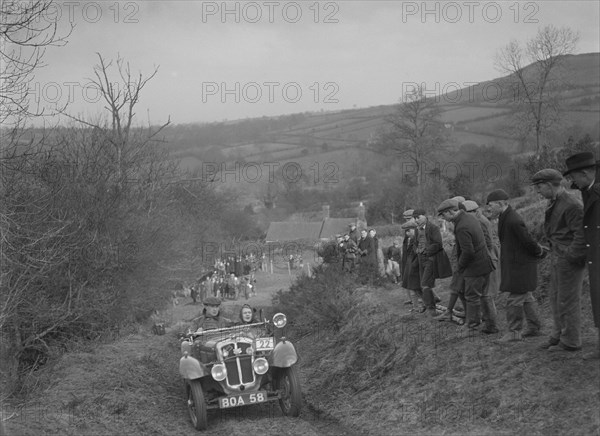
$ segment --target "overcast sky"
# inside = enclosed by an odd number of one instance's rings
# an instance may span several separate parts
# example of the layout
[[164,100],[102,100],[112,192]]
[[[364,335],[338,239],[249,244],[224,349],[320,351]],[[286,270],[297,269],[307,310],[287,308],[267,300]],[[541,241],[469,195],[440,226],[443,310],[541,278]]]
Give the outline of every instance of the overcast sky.
[[44,106],[70,101],[70,113],[93,116],[102,110],[87,79],[92,77],[97,52],[109,59],[119,55],[129,61],[134,72],[150,73],[155,65],[160,71],[144,90],[138,112],[139,122],[160,123],[170,116],[173,123],[207,122],[320,110],[334,110],[396,103],[407,84],[423,81],[428,89],[444,91],[455,84],[466,85],[502,76],[493,68],[494,53],[512,39],[523,41],[535,35],[539,27],[549,24],[568,26],[581,33],[577,53],[600,52],[600,1],[592,1],[484,2],[321,1],[207,2],[195,1],[63,2],[57,11],[62,29],[72,20],[75,26],[66,46],[48,48],[45,57],[46,67],[37,71],[32,95]]

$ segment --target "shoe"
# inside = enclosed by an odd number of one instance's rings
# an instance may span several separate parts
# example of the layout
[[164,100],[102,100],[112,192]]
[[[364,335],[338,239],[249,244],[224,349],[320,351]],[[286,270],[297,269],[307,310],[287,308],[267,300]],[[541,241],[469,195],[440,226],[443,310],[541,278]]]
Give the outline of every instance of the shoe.
[[539,329],[529,329],[524,333],[523,332],[522,337],[534,337],[541,336],[542,334]]
[[450,322],[452,321],[452,312],[447,311],[433,318],[441,322],[447,321]]
[[460,318],[465,318],[466,316],[466,312],[457,310],[453,310],[453,315]]
[[486,327],[482,329],[481,332],[485,334],[495,334],[499,332],[500,331],[496,328],[495,327],[491,328]]
[[561,342],[560,341],[557,345],[553,345],[547,348],[548,353],[549,352],[572,352],[581,350],[581,347],[573,347],[565,345]]
[[438,313],[436,309],[434,308],[429,308],[428,310],[427,308],[427,313],[430,318],[435,319],[437,318]]
[[546,350],[553,346],[555,346],[559,344],[559,339],[549,338],[549,340],[538,347],[541,350]]
[[496,341],[495,342],[499,344],[503,344],[511,342],[517,342],[522,340],[521,332],[519,331],[510,331],[506,333],[501,337],[501,338]]

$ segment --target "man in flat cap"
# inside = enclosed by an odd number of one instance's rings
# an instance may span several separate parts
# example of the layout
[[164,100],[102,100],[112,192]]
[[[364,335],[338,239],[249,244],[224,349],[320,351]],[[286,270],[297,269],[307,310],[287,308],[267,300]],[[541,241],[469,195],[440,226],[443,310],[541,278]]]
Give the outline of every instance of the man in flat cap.
[[192,324],[190,328],[191,332],[202,330],[208,330],[222,328],[231,326],[233,323],[230,319],[223,317],[220,311],[221,301],[218,297],[210,296],[203,301],[204,308],[200,315],[192,320]]
[[472,200],[466,200],[463,204],[467,213],[474,216],[479,222],[483,232],[486,246],[489,255],[491,259],[494,270],[490,273],[486,289],[485,294],[489,299],[489,304],[493,307],[492,312],[496,313],[495,301],[494,300],[498,293],[500,281],[499,252],[500,250],[498,237],[495,237],[491,222],[483,214],[478,204]]
[[548,342],[541,347],[551,351],[575,351],[581,349],[581,290],[585,265],[585,247],[582,222],[583,210],[581,203],[573,195],[569,194],[561,184],[563,177],[559,171],[552,169],[544,169],[534,174],[531,181],[537,193],[549,201],[545,214],[544,233],[550,247],[550,279],[549,296],[553,319],[553,328]]
[[[536,301],[532,293],[537,285],[537,262],[545,256],[542,246],[533,239],[526,227],[522,218],[508,203],[509,196],[505,191],[500,189],[490,193],[487,198],[487,213],[493,219],[498,218],[498,235],[500,242],[500,261],[501,269],[500,292],[508,292],[506,303],[506,316],[509,331],[498,341],[502,343],[521,340],[522,336],[535,336],[540,334],[541,325],[535,307]],[[527,331],[522,335],[522,329],[524,314],[527,321],[528,327]]]
[[600,177],[597,172],[600,167],[592,152],[584,152],[570,156],[566,161],[567,170],[563,174],[582,192],[583,206],[583,230],[587,253],[587,263],[589,275],[590,293],[594,323],[599,335],[598,345],[595,350],[583,357],[587,359],[600,359],[600,353]]
[[452,272],[449,260],[443,248],[442,237],[439,227],[430,221],[427,217],[424,209],[416,209],[413,214],[417,225],[416,234],[414,245],[418,257],[420,277],[424,303],[429,315],[433,317],[437,316],[436,307],[436,303],[439,299],[433,290],[436,278],[443,278],[452,276]]
[[[452,237],[448,242],[451,248],[449,258],[452,271],[452,278],[449,285],[450,293],[447,310],[436,318],[439,321],[454,321],[454,308],[459,298],[460,298],[463,308],[463,312],[466,312],[466,301],[464,295],[464,281],[462,276],[457,272],[457,264],[458,258],[457,254],[456,239],[454,233],[454,227],[452,224],[447,227],[452,233]],[[465,210],[464,203],[467,200],[462,196],[455,196],[449,200],[456,201],[460,210]]]
[[457,272],[462,277],[466,304],[466,327],[474,331],[482,322],[482,311],[485,324],[483,332],[491,334],[497,332],[495,307],[485,293],[490,272],[493,270],[492,262],[489,256],[481,226],[475,217],[459,209],[458,201],[450,199],[442,202],[436,211],[446,220],[453,223],[456,243],[457,257]]

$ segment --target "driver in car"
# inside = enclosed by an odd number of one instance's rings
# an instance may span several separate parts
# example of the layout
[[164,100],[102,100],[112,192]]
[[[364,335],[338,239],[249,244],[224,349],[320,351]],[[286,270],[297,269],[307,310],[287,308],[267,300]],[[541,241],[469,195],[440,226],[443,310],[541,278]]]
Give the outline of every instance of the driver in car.
[[222,328],[231,326],[234,322],[222,316],[220,312],[221,300],[213,295],[205,299],[203,303],[204,307],[202,315],[192,320],[191,332]]

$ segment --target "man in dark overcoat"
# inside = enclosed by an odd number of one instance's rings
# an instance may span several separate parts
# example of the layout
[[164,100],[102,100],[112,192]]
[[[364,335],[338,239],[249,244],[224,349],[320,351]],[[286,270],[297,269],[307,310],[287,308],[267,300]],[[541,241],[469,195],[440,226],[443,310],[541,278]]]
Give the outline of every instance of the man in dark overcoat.
[[405,241],[407,241],[406,247],[402,257],[403,264],[402,275],[402,287],[408,291],[408,295],[413,306],[410,312],[422,312],[426,309],[420,303],[422,300],[422,291],[420,283],[419,266],[418,257],[415,251],[414,241],[417,224],[414,220],[409,220],[401,226],[405,231]]
[[409,232],[408,226],[413,224],[408,223],[414,223],[414,219],[413,215],[414,209],[407,209],[403,214],[403,218],[406,222],[401,226],[404,230],[404,235],[402,243],[402,250],[400,270],[403,275],[406,266],[406,262],[408,251],[408,245],[413,242],[408,234]]
[[[498,235],[500,242],[500,263],[501,267],[500,292],[508,292],[506,303],[506,316],[509,331],[498,341],[502,343],[521,340],[522,336],[534,336],[539,335],[541,325],[535,307],[536,301],[532,293],[537,285],[537,262],[546,255],[541,245],[532,238],[522,218],[508,203],[509,195],[503,190],[499,189],[490,193],[487,198],[487,212],[492,219],[498,217]],[[524,314],[528,325],[528,330],[522,335],[522,329]]]
[[600,359],[600,353],[600,176],[597,171],[600,167],[592,152],[585,152],[570,156],[566,161],[567,170],[563,174],[574,183],[575,187],[581,190],[583,202],[583,228],[587,254],[586,260],[589,274],[590,293],[594,323],[598,331],[598,345],[595,350],[585,355],[584,359]]
[[466,327],[473,330],[481,324],[483,310],[483,318],[485,322],[484,333],[497,333],[495,305],[491,304],[490,298],[485,292],[490,273],[493,269],[492,262],[487,249],[483,232],[477,219],[463,210],[459,210],[458,201],[450,199],[442,202],[437,209],[438,213],[447,221],[453,223],[456,247],[457,261],[457,271],[462,277],[464,284],[464,292],[466,303]]
[[429,315],[433,317],[437,316],[436,303],[439,299],[434,292],[435,282],[436,278],[443,278],[450,277],[452,273],[450,262],[443,248],[441,233],[439,227],[433,223],[427,218],[425,210],[421,209],[416,209],[413,214],[417,225],[414,247],[418,257],[421,286],[423,294],[423,301]]
[[552,169],[544,169],[539,171],[532,176],[532,183],[535,187],[537,193],[549,201],[548,206],[545,212],[544,231],[549,246],[550,272],[549,301],[553,317],[553,328],[549,340],[544,346],[550,351],[575,351],[581,349],[581,291],[585,266],[585,249],[582,222],[583,209],[580,201],[566,191],[561,184],[563,177],[559,171]]

